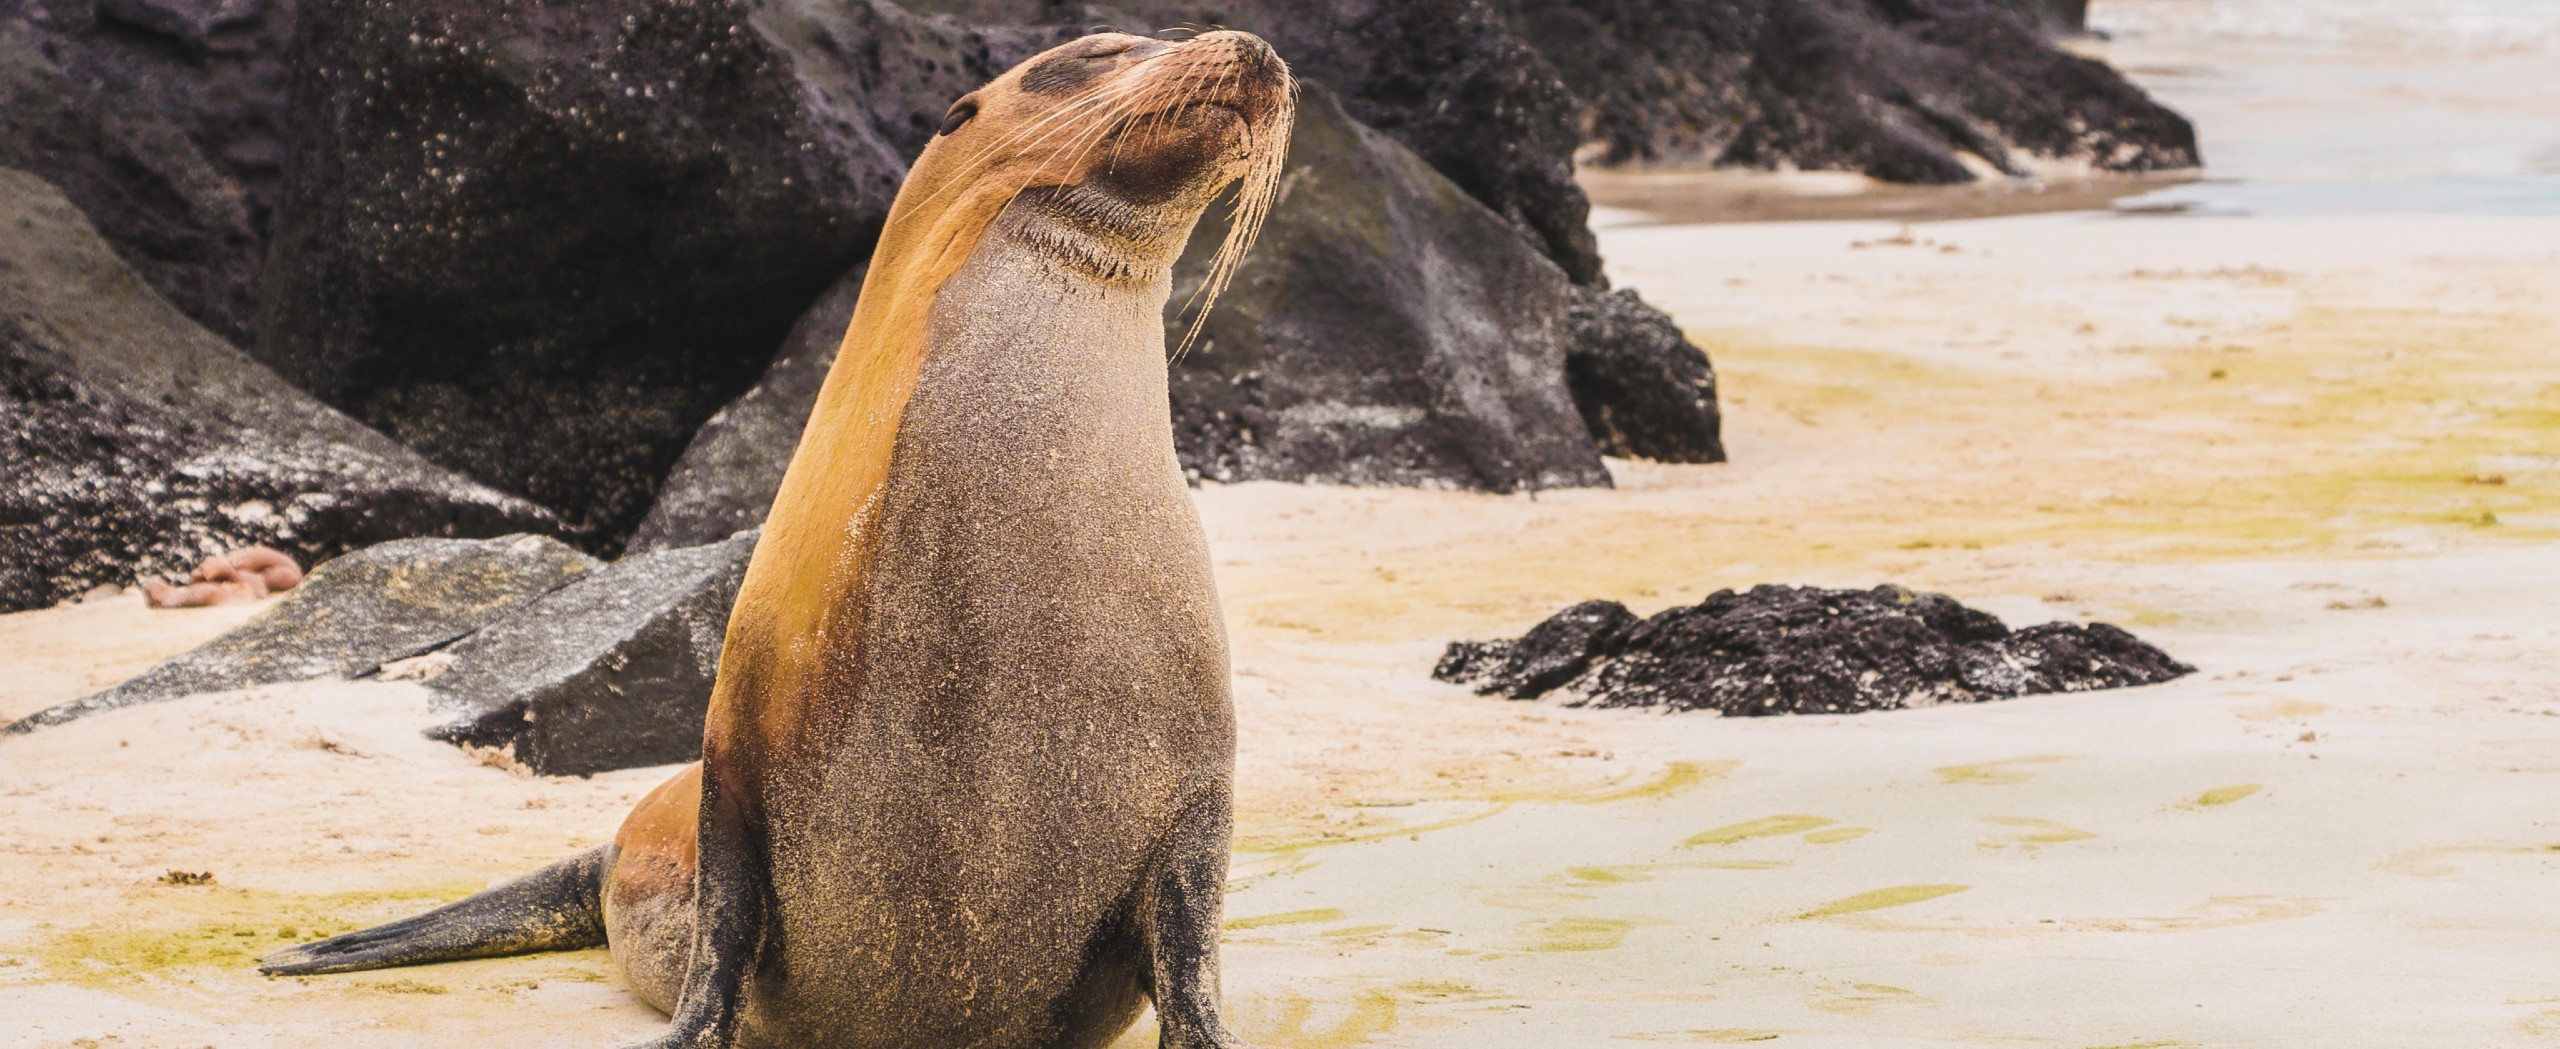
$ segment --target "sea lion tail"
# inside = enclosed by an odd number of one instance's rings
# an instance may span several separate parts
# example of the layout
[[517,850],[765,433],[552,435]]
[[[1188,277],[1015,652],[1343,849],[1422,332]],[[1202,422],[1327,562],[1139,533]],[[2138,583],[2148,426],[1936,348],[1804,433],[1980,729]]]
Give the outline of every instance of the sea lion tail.
[[606,941],[601,895],[604,876],[612,864],[608,844],[418,916],[285,949],[260,960],[259,970],[266,975],[310,975],[599,946]]

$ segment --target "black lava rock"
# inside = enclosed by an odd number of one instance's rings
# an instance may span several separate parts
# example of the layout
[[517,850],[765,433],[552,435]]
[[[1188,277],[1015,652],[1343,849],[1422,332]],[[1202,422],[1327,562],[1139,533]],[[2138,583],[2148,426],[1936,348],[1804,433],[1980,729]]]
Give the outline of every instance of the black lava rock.
[[1120,0],[1109,4],[1048,0],[910,0],[980,22],[1120,25],[1141,32],[1162,26],[1216,24],[1251,30],[1271,40],[1302,78],[1334,88],[1350,115],[1401,141],[1487,206],[1522,226],[1577,283],[1605,287],[1583,196],[1571,177],[1576,152],[1599,163],[1658,162],[1857,170],[1891,182],[1961,182],[1977,177],[1961,157],[1969,153],[1994,170],[2023,171],[2022,155],[2085,161],[2102,170],[2147,171],[2196,165],[2193,128],[2103,64],[2063,52],[2050,37],[2085,26],[2083,0],[1406,0]]
[[459,478],[304,395],[174,309],[123,263],[58,192],[30,175],[0,168],[0,471],[0,612],[43,607],[106,583],[125,584],[141,574],[184,574],[207,556],[250,544],[272,545],[309,565],[373,543],[414,536],[483,536],[555,529],[557,521],[538,507]]
[[912,156],[953,100],[1064,31],[974,31],[873,0],[519,0],[305,0],[291,51],[293,128],[263,294],[259,354],[293,381],[450,467],[558,510],[586,545],[609,551],[630,534],[695,429],[763,372],[797,314],[868,252]]
[[1732,716],[1858,712],[2154,684],[2192,673],[2193,669],[2113,625],[2052,623],[2013,632],[1995,617],[1940,596],[1884,585],[1868,591],[1762,586],[1743,592],[1721,591],[1695,606],[1672,608],[1640,622],[1616,602],[1592,601],[1566,609],[1516,641],[1453,643],[1433,676],[1520,700],[1562,690],[1578,705],[1715,711]]
[[[1192,351],[1174,366],[1171,383],[1178,450],[1192,475],[1224,482],[1269,479],[1509,490],[1609,483],[1581,419],[1601,419],[1611,429],[1601,448],[1679,462],[1718,458],[1712,371],[1671,322],[1629,293],[1613,295],[1572,286],[1526,237],[1384,135],[1351,122],[1321,86],[1308,87],[1292,144],[1288,192]],[[858,269],[807,310],[763,379],[702,427],[628,547],[635,551],[709,542],[762,523],[849,319],[862,277]],[[1224,232],[1224,216],[1213,211],[1194,235],[1168,308],[1168,343],[1187,333],[1193,314],[1183,312]]]
[[2025,156],[2084,161],[2100,170],[2136,172],[2193,167],[2199,163],[2193,128],[2107,66],[2055,47],[2053,32],[2079,28],[2073,0],[1709,0],[1675,5],[1644,0],[1511,0],[1506,6],[1517,32],[1535,43],[1579,99],[1596,160],[1852,170],[1895,182],[1959,183],[1978,177],[1962,158],[1969,154],[1991,169],[2023,173]]
[[1715,374],[1703,350],[1691,343],[1673,320],[1626,288],[1615,292],[1577,285],[1570,300],[1566,365],[1568,386],[1587,429],[1604,454],[1676,463],[1724,462]]
[[381,544],[317,565],[302,584],[247,623],[112,688],[33,714],[1,730],[0,734],[20,733],[99,712],[169,698],[283,682],[368,675],[384,664],[432,652],[603,566],[553,538],[518,535],[488,540],[411,539]]
[[1497,694],[1516,699],[1536,698],[1581,676],[1621,633],[1639,622],[1628,609],[1615,601],[1597,600],[1580,603],[1553,615],[1516,641],[1453,642],[1433,672],[1436,679],[1475,685],[1479,694]]
[[293,0],[51,0],[0,4],[0,165],[30,172],[59,187],[93,222],[118,254],[185,314],[232,342],[248,342],[284,139],[284,42],[291,33]]
[[2024,12],[2058,33],[2079,33],[2088,30],[2087,14],[2088,0],[2009,0],[2014,5],[2023,5]]
[[868,266],[862,266],[842,278],[805,311],[760,380],[701,426],[662,486],[654,504],[625,551],[640,552],[713,543],[763,524],[849,324]]
[[[1309,85],[1302,96],[1280,204],[1171,381],[1176,441],[1186,470],[1223,482],[1259,479],[1502,490],[1608,485],[1606,468],[1580,422],[1564,380],[1570,282],[1530,239],[1389,137],[1351,121],[1325,88]],[[1183,310],[1225,230],[1222,209],[1214,209],[1197,230],[1177,277],[1167,329],[1176,341],[1190,324]]]
[[1350,116],[1400,142],[1477,200],[1517,225],[1576,282],[1604,284],[1596,242],[1587,225],[1589,202],[1573,178],[1572,159],[1579,140],[1573,96],[1534,42],[1515,32],[1495,5],[1479,0],[1123,0],[1109,3],[1077,3],[1060,0],[908,0],[908,7],[951,14],[983,24],[1114,25],[1139,34],[1165,27],[1214,25],[1254,32],[1271,42],[1301,80],[1330,87]]
[[716,544],[635,555],[539,599],[516,614],[446,649],[453,662],[430,686],[464,713],[428,735],[451,742],[500,750],[534,773],[569,775],[698,759],[704,724],[730,609],[756,542],[752,532]]

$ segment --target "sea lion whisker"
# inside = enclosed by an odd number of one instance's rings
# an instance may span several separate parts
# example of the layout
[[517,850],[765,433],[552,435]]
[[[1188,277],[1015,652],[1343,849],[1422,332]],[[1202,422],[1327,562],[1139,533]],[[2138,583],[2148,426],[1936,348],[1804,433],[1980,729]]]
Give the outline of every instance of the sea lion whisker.
[[959,174],[918,201],[916,207],[921,209],[939,201],[944,194],[963,186],[1004,161],[1000,155],[1019,147],[1024,152],[1045,142],[1058,131],[1072,126],[1077,118],[1094,108],[1106,106],[1114,92],[1125,95],[1129,89],[1116,81],[1106,81],[1067,99],[1050,112],[984,145],[962,160]]
[[1186,313],[1196,301],[1198,309],[1170,360],[1178,364],[1201,335],[1211,310],[1231,282],[1246,252],[1251,249],[1276,200],[1281,177],[1285,169],[1289,130],[1293,126],[1298,84],[1292,79],[1277,111],[1263,123],[1280,131],[1264,141],[1251,142],[1251,165],[1239,184],[1237,202],[1231,213],[1229,229],[1213,259],[1203,283],[1185,302]]

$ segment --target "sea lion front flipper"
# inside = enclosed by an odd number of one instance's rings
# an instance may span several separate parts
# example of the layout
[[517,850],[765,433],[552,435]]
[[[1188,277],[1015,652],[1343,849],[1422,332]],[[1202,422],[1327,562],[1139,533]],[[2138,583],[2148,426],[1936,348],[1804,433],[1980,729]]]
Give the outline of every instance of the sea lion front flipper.
[[1228,1030],[1221,1017],[1218,949],[1231,830],[1231,797],[1223,785],[1183,809],[1160,847],[1141,902],[1141,932],[1149,958],[1150,991],[1159,1019],[1162,1049],[1245,1049],[1245,1044]]
[[750,837],[746,794],[733,779],[734,765],[719,761],[719,749],[706,746],[697,837],[694,939],[675,1015],[666,1034],[635,1049],[730,1049],[736,1041],[750,965],[761,949],[765,872],[759,844]]

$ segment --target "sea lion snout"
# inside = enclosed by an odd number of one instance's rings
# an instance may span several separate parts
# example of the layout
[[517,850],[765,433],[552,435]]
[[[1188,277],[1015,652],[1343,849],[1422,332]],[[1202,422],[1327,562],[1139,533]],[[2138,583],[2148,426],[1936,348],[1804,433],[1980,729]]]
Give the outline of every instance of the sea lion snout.
[[1217,58],[1231,73],[1226,83],[1212,86],[1209,101],[1237,109],[1247,121],[1257,123],[1267,120],[1284,105],[1295,85],[1287,65],[1266,41],[1251,33],[1221,29],[1195,38],[1185,46],[1220,54]]
[[1267,42],[1250,33],[1219,29],[1179,41],[1117,33],[1097,33],[1053,48],[954,104],[928,154],[956,156],[981,171],[1012,165],[1021,212],[1005,228],[1039,253],[1105,284],[1142,284],[1155,280],[1176,261],[1197,217],[1232,185],[1244,184],[1212,287],[1221,286],[1274,198],[1293,120],[1296,87],[1287,65]]

